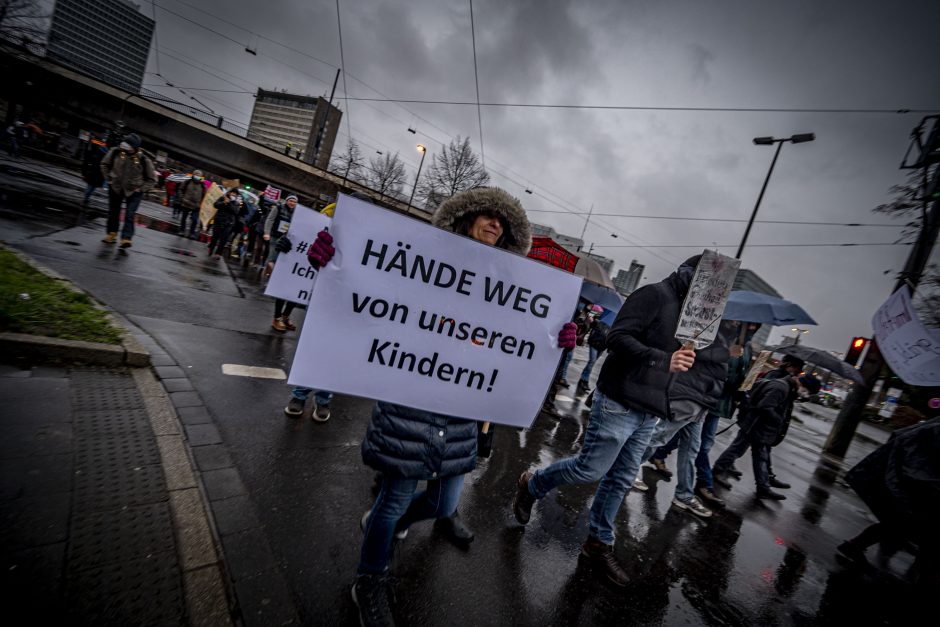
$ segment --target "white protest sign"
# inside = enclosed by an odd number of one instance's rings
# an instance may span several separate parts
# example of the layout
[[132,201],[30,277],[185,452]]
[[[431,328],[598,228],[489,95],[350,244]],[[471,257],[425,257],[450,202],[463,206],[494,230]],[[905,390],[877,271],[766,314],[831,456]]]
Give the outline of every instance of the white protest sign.
[[680,317],[675,336],[682,343],[691,342],[696,349],[702,349],[712,344],[719,330],[720,322],[741,260],[725,256],[711,250],[704,250],[692,280],[680,313]]
[[280,200],[282,190],[269,185],[264,190],[263,194],[269,201],[276,202]]
[[890,367],[908,385],[928,386],[940,386],[940,330],[926,328],[921,321],[911,303],[909,289],[904,286],[890,297],[876,312],[872,320],[872,325],[879,349]]
[[337,255],[320,271],[289,377],[290,384],[378,399],[447,415],[525,427],[529,426],[539,410],[554,375],[562,351],[557,345],[557,334],[574,313],[581,285],[580,277],[391,212],[341,194],[331,228]]
[[[319,232],[331,224],[330,218],[302,205],[296,205],[287,235],[293,244],[289,253],[280,253],[277,258],[271,278],[265,290],[265,295],[305,305],[309,302],[315,278],[317,272],[308,264],[307,251]],[[275,245],[277,240],[272,238],[271,246]]]

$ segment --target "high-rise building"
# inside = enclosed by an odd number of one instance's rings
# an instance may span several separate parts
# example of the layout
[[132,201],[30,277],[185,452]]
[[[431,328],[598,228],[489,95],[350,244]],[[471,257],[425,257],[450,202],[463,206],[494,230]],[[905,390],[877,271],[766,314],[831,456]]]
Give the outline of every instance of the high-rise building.
[[298,156],[304,161],[324,169],[328,166],[342,114],[340,110],[321,97],[304,96],[275,91],[268,91],[258,88],[249,127],[247,138],[294,157]]
[[614,285],[619,294],[626,296],[636,290],[645,270],[645,265],[639,264],[636,260],[632,260],[629,270],[619,270],[617,275],[613,280]]
[[56,0],[47,45],[47,58],[87,74],[106,83],[134,93],[139,93],[145,72],[155,21],[140,12],[140,7],[127,0]]

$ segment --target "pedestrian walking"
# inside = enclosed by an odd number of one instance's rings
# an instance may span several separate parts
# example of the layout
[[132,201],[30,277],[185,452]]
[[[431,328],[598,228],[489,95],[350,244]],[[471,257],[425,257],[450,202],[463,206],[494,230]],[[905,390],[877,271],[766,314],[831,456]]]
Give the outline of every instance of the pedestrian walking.
[[[265,276],[269,276],[273,270],[274,264],[279,254],[290,250],[290,239],[281,239],[289,230],[294,211],[298,203],[298,196],[289,194],[283,203],[279,203],[269,213],[264,224],[263,240],[268,243],[273,237],[276,245],[271,247],[265,271]],[[290,316],[296,306],[293,302],[282,299],[276,297],[274,316],[271,326],[275,331],[282,332],[296,330],[296,326],[290,321]],[[279,250],[277,244],[282,248]]]
[[[790,375],[782,378],[765,377],[756,383],[751,391],[748,407],[738,419],[740,430],[734,441],[722,453],[714,464],[713,475],[719,476],[725,474],[730,466],[750,448],[756,485],[756,496],[760,499],[785,500],[786,496],[773,491],[771,487],[790,488],[789,484],[771,478],[771,448],[782,442],[787,432],[795,400],[799,395],[810,396],[817,393],[821,387],[820,382],[810,374],[799,376]],[[715,478],[716,483],[723,486],[728,485],[726,481]]]
[[15,158],[19,158],[19,150],[20,142],[24,135],[23,122],[16,120],[5,129],[4,137],[7,151],[9,156]]
[[137,134],[127,134],[117,147],[110,149],[101,161],[101,171],[109,187],[109,209],[106,228],[107,232],[103,242],[109,244],[115,243],[117,239],[121,210],[124,205],[124,220],[122,230],[120,248],[125,249],[131,247],[134,230],[134,217],[144,193],[153,187],[155,182],[154,165],[151,159],[140,150],[141,140]]
[[107,151],[107,147],[91,144],[88,148],[82,166],[82,177],[86,185],[82,205],[83,207],[87,206],[96,189],[103,186],[105,179],[101,169],[101,163]]
[[221,259],[222,252],[227,242],[233,226],[244,211],[244,205],[241,194],[237,188],[231,188],[215,202],[214,206],[217,210],[213,220],[213,232],[208,253],[211,257],[214,253],[214,260]]
[[207,192],[203,171],[197,169],[193,171],[191,177],[182,183],[176,191],[176,203],[180,208],[180,221],[178,235],[187,236],[187,221],[189,221],[188,237],[195,240],[201,206]]
[[610,327],[599,319],[600,312],[594,310],[592,305],[592,310],[589,314],[589,330],[587,341],[589,356],[587,363],[581,373],[577,386],[577,392],[586,394],[590,392],[590,377],[594,366],[596,362],[606,349],[606,340]]
[[579,454],[533,472],[524,471],[517,480],[512,510],[519,523],[528,524],[534,503],[556,488],[565,485],[599,482],[590,512],[588,537],[580,552],[607,580],[618,586],[627,585],[627,576],[614,555],[614,521],[624,497],[632,485],[657,422],[671,416],[668,386],[674,374],[688,371],[696,361],[695,351],[682,347],[675,336],[682,303],[687,293],[700,256],[689,259],[663,281],[641,287],[629,296],[620,310],[607,336],[608,355],[599,375],[582,448]]
[[[359,564],[352,591],[362,625],[393,625],[388,569],[393,539],[404,537],[410,526],[419,521],[449,517],[456,511],[464,478],[477,464],[477,422],[385,402],[378,402],[373,409],[372,418],[362,445],[362,455],[365,463],[382,474],[381,487],[372,507],[362,518],[363,538]],[[523,254],[528,251],[531,241],[530,227],[520,202],[499,188],[478,188],[457,194],[442,203],[433,216],[432,223],[441,228],[467,236],[489,245]],[[559,345],[571,345],[574,340],[574,325],[567,322],[559,336]],[[427,481],[425,491],[418,491],[419,481]]]

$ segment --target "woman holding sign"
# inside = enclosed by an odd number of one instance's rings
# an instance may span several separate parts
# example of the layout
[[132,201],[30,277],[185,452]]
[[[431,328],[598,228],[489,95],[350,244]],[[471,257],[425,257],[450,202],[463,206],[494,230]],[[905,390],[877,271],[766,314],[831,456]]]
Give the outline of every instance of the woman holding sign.
[[[456,511],[465,475],[475,468],[477,453],[477,422],[380,401],[376,403],[362,447],[362,455],[365,463],[382,474],[381,487],[372,508],[363,518],[363,540],[357,574],[352,591],[363,625],[390,625],[394,623],[389,604],[388,568],[394,537],[403,538],[412,524],[422,520],[448,518]],[[504,191],[496,188],[479,188],[459,193],[442,203],[431,220],[435,226],[511,252],[526,255],[531,244],[530,226],[520,202]],[[320,234],[309,255],[313,264],[320,267],[332,257],[332,237],[324,231]],[[575,325],[567,322],[559,335],[559,346],[574,347],[576,335]],[[417,489],[421,481],[428,482],[424,491]]]

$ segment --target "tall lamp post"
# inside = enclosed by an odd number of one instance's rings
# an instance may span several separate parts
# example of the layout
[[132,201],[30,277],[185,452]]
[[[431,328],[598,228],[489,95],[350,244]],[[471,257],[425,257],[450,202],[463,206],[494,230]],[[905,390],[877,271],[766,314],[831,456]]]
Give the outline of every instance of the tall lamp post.
[[417,144],[416,148],[422,155],[417,172],[415,181],[411,195],[409,199],[408,206],[408,210],[409,214],[411,208],[413,199],[415,194],[421,171],[426,154],[427,150],[425,146],[421,144]]
[[754,145],[770,145],[777,144],[777,149],[774,156],[746,228],[735,258],[740,259],[743,253],[744,248],[764,194],[783,145],[786,141],[795,144],[809,142],[815,139],[815,133],[805,133],[803,134],[795,134],[788,138],[758,137],[753,139]]
[[799,345],[800,341],[801,334],[805,334],[809,332],[809,329],[797,328],[792,328],[791,331],[795,332],[795,335],[793,345]]

